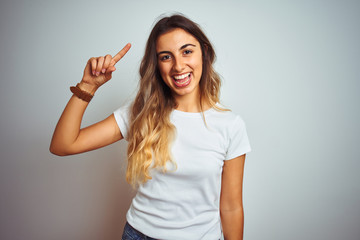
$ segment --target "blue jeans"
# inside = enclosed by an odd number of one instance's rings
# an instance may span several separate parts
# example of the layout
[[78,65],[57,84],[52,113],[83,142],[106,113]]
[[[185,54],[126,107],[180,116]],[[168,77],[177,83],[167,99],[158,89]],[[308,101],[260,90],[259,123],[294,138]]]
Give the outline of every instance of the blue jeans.
[[124,228],[124,231],[122,236],[122,240],[156,240],[156,239],[149,237],[140,232],[135,229],[127,222]]
[[135,229],[127,222],[124,228],[124,231],[122,236],[122,240],[156,240],[156,239],[149,237],[140,232]]

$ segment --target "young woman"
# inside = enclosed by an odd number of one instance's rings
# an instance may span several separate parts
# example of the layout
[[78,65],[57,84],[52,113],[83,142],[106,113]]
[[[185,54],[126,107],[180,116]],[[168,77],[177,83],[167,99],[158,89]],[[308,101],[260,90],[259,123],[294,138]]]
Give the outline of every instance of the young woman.
[[93,150],[115,142],[124,138],[128,141],[128,164],[126,178],[138,191],[127,214],[127,223],[124,230],[123,239],[204,239],[208,240],[220,239],[222,231],[226,240],[243,238],[243,224],[242,185],[245,154],[250,151],[250,147],[244,123],[240,117],[219,106],[220,78],[213,68],[215,53],[211,44],[198,25],[181,15],[174,15],[162,19],[155,25],[149,37],[141,64],[139,90],[132,104],[121,107],[104,120],[88,127],[80,129],[83,114],[92,96],[101,85],[110,80],[115,69],[115,65],[127,52],[132,47],[128,43],[120,52],[113,57],[109,55],[90,59],[85,68],[83,77],[80,83],[71,89],[74,94],[69,101],[56,127],[50,147],[52,153],[62,156]]

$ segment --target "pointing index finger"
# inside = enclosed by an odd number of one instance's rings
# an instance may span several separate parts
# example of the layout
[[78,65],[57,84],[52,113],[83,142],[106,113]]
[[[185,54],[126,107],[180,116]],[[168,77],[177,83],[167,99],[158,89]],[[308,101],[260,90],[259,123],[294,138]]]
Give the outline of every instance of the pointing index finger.
[[126,54],[131,47],[131,45],[129,42],[125,47],[116,54],[112,59],[114,63],[114,65]]

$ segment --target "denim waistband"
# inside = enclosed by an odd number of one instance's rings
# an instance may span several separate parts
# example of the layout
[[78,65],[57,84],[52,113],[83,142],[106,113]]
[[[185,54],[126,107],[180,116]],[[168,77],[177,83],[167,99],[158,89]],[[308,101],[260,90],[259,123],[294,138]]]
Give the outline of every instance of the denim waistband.
[[123,235],[122,236],[122,240],[157,240],[154,238],[150,238],[152,237],[147,236],[134,228],[127,222],[126,223],[124,229]]
[[126,223],[124,229],[124,231],[122,236],[122,240],[157,240],[154,238],[150,238],[152,237],[147,236],[134,228],[127,222]]

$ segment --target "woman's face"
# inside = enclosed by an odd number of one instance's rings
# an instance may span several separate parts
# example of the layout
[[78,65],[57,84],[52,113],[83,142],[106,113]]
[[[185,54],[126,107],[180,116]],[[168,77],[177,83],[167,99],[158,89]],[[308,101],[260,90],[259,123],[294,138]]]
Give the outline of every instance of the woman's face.
[[184,30],[179,28],[177,28],[159,36],[156,43],[156,49],[158,60],[158,65],[161,77],[166,84],[171,90],[174,97],[178,100],[184,97],[193,97],[197,100],[200,92],[199,88],[199,84],[202,74],[202,53],[200,43],[190,34]]

